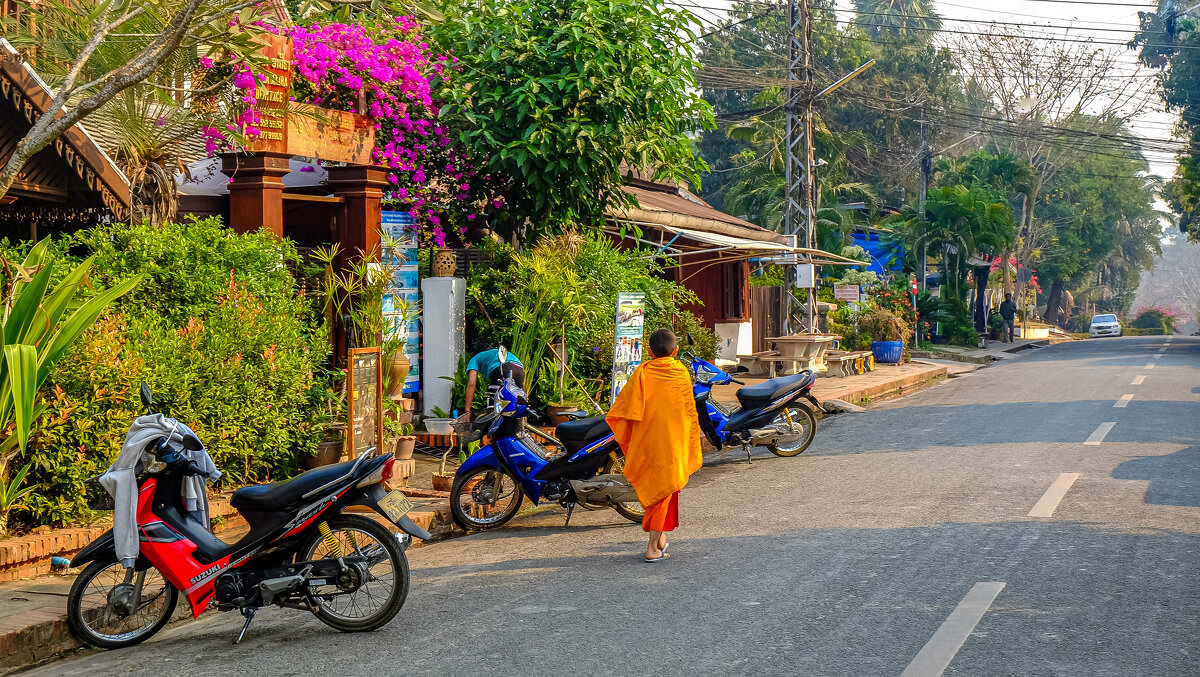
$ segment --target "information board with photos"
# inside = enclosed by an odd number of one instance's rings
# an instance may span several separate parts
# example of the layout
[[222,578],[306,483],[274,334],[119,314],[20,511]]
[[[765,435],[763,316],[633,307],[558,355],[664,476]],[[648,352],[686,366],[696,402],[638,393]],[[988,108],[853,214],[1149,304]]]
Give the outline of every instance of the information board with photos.
[[618,294],[615,333],[612,390],[611,401],[615,402],[616,397],[642,360],[644,324],[645,294],[640,292],[628,293],[623,292]]

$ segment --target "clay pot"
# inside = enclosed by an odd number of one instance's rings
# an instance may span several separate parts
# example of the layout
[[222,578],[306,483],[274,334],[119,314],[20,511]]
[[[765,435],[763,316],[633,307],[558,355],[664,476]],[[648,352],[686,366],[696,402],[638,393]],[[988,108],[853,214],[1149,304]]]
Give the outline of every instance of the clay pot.
[[311,456],[306,454],[302,454],[301,464],[304,469],[309,470],[338,462],[343,451],[344,441],[328,441],[320,443],[316,454]]
[[547,409],[547,414],[552,424],[556,426],[572,419],[564,414],[567,412],[579,411],[579,407],[569,406],[549,406]]
[[389,364],[390,375],[389,382],[389,391],[385,394],[389,397],[397,397],[401,395],[404,387],[405,381],[410,371],[411,367],[409,359],[406,354],[398,354],[394,356]]
[[396,460],[404,460],[411,459],[413,455],[417,438],[414,436],[402,436],[396,439],[396,447],[394,452]]
[[432,475],[432,479],[433,489],[437,491],[443,491],[448,492],[451,490],[456,473],[435,472]]
[[457,267],[457,262],[455,253],[447,249],[440,249],[434,252],[432,259],[432,277],[454,277]]

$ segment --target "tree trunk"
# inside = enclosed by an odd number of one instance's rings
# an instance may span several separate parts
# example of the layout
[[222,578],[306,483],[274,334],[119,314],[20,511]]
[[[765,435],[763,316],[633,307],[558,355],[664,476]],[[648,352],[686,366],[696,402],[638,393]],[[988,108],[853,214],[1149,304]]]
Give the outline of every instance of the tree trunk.
[[1044,319],[1048,324],[1058,326],[1059,306],[1062,298],[1063,284],[1061,281],[1055,281],[1051,287],[1048,297],[1046,311]]

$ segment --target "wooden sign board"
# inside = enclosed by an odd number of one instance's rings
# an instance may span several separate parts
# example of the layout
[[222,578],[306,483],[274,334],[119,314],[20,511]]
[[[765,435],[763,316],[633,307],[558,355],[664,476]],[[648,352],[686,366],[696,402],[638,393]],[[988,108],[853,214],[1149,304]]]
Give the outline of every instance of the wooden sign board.
[[348,433],[348,454],[351,459],[373,447],[377,449],[382,447],[382,355],[379,347],[352,349],[348,351],[347,388]]
[[287,152],[292,155],[363,165],[374,164],[371,157],[375,144],[375,130],[373,121],[365,115],[322,108],[306,104],[292,102],[289,108],[290,130],[287,141]]
[[267,62],[262,74],[265,80],[260,82],[255,93],[260,118],[256,126],[260,131],[260,135],[248,144],[249,151],[286,153],[289,139],[288,120],[288,109],[292,67],[293,43],[288,37],[267,34],[261,38],[265,43],[261,51]]

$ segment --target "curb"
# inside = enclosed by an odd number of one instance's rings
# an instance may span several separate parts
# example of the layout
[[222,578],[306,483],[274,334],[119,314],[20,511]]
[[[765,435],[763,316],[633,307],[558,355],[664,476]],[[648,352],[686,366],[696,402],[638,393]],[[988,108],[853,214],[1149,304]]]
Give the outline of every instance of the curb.
[[882,383],[863,387],[849,387],[828,392],[821,393],[820,399],[824,400],[837,399],[856,404],[869,400],[908,394],[924,388],[948,377],[948,368],[940,365],[931,365],[933,368]]

